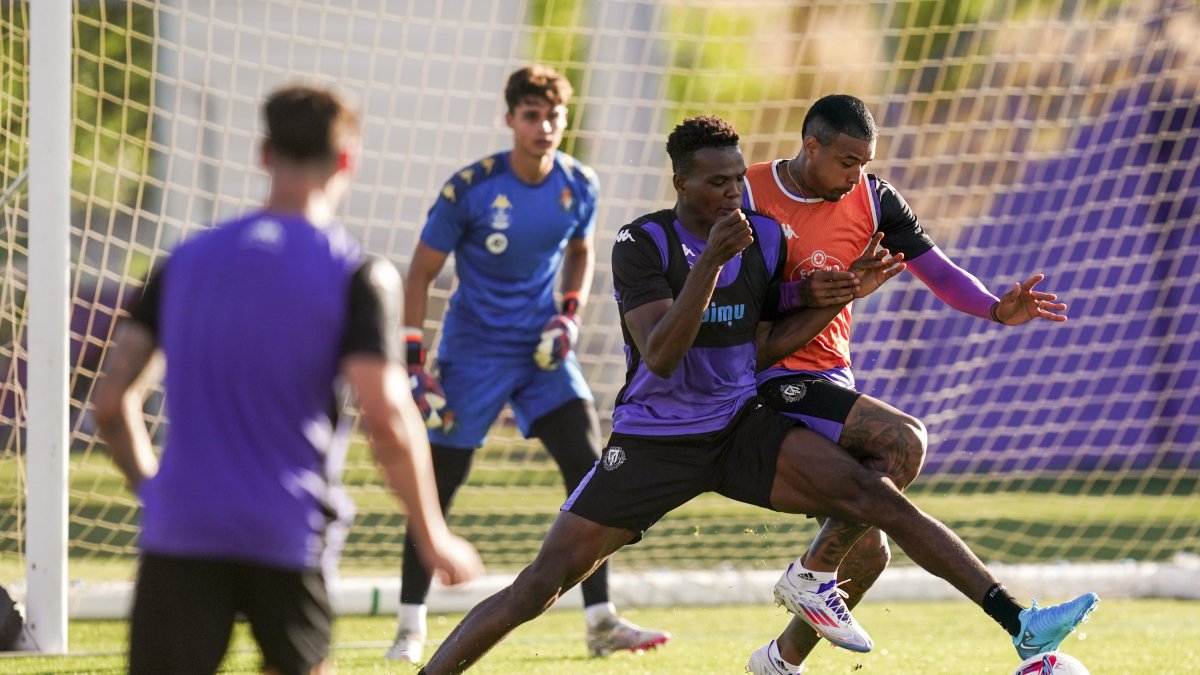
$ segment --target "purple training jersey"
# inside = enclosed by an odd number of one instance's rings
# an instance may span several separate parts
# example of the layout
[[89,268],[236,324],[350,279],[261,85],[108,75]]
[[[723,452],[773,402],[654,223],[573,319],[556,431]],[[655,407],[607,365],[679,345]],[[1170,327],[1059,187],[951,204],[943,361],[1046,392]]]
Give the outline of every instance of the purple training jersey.
[[235,560],[292,569],[319,567],[332,539],[352,517],[352,506],[338,487],[348,433],[339,428],[334,384],[355,323],[350,308],[353,284],[366,266],[359,245],[338,226],[318,228],[301,217],[259,213],[212,228],[182,244],[151,280],[133,319],[148,323],[166,357],[166,409],[170,424],[159,472],[139,491],[143,504],[141,549],[158,554]]
[[781,231],[777,222],[758,215],[750,215],[756,243],[724,265],[695,341],[673,373],[665,378],[653,374],[644,364],[624,321],[626,313],[644,304],[677,297],[696,258],[704,250],[706,242],[688,233],[669,210],[642,217],[619,231],[612,253],[614,285],[622,319],[627,363],[627,382],[618,397],[613,417],[614,432],[644,435],[674,435],[710,432],[724,428],[747,401],[755,395],[756,329],[760,320],[773,320],[778,304],[778,288],[785,252],[781,245]]

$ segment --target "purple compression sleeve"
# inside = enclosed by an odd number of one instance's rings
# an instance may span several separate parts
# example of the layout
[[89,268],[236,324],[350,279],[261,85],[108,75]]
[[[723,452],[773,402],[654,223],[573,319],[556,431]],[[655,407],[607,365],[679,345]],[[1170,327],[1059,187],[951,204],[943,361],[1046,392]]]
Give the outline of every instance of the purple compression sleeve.
[[907,261],[907,269],[912,272],[944,302],[957,310],[991,321],[991,306],[998,300],[979,280],[947,258],[936,246],[913,260]]

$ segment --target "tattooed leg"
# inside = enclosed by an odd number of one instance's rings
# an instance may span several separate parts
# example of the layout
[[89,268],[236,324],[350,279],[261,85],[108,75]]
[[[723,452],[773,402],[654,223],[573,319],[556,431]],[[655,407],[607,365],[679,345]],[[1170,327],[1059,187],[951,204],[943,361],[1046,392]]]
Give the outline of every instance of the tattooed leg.
[[[920,421],[879,400],[863,395],[855,404],[845,422],[839,444],[866,466],[887,475],[901,488],[908,487],[917,476],[924,461],[927,444],[926,430]],[[890,549],[885,536],[877,529],[825,518],[821,531],[801,560],[810,569],[837,569],[839,579],[846,582],[840,587],[848,593],[845,603],[852,610],[882,573],[890,561]],[[792,664],[801,664],[821,639],[808,624],[794,617],[776,641],[780,656]]]

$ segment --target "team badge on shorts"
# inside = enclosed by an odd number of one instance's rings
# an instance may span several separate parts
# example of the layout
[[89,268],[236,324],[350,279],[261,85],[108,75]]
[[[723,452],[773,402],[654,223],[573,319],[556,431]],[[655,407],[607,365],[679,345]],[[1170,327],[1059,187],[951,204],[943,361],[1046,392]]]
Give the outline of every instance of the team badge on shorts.
[[806,396],[807,392],[807,385],[803,382],[782,385],[779,392],[785,401],[791,403],[798,402]]
[[602,468],[607,471],[611,471],[616,469],[623,464],[626,458],[624,450],[620,447],[614,446],[609,446],[604,452],[601,461]]

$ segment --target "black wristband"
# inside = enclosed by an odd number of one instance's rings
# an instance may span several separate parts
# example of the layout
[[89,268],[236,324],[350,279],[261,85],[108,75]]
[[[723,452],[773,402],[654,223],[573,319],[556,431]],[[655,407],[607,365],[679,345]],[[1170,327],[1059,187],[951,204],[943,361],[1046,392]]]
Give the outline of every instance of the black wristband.
[[418,365],[424,365],[425,355],[422,342],[419,340],[410,339],[406,341],[406,361],[409,366]]
[[997,300],[990,306],[989,312],[991,319],[995,322],[1000,323],[1004,322],[998,317],[997,310],[999,305],[999,301]]
[[578,293],[569,293],[564,296],[561,307],[561,314],[569,316],[573,316],[577,314],[580,305]]

